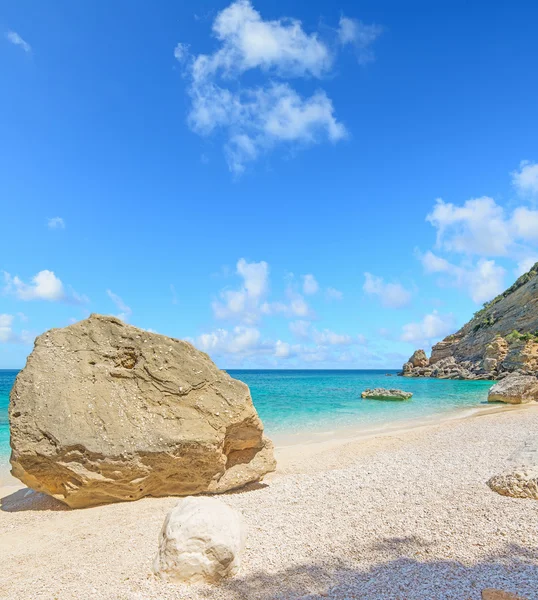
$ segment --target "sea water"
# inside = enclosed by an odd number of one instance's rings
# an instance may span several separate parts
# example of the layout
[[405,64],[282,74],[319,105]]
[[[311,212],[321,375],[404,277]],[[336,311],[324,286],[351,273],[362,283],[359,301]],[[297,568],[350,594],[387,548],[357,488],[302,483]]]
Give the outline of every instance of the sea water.
[[[249,385],[254,403],[264,423],[267,434],[277,440],[304,439],[304,433],[320,436],[354,428],[358,430],[377,430],[407,422],[428,422],[469,409],[479,408],[487,402],[487,392],[493,383],[486,381],[460,381],[429,379],[399,378],[396,371],[352,370],[228,370],[229,374]],[[18,371],[0,371],[0,467],[9,460],[9,432],[7,412],[10,391]],[[411,401],[390,401],[362,400],[361,393],[364,389],[373,387],[400,388],[413,393]]]

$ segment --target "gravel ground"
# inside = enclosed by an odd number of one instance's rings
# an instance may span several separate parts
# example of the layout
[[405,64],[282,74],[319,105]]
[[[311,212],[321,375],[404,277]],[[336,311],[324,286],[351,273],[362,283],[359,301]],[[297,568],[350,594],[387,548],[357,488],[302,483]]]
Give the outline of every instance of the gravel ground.
[[220,497],[242,512],[248,525],[247,548],[239,576],[217,587],[188,587],[162,583],[150,574],[161,526],[167,512],[178,502],[176,498],[152,499],[80,510],[68,510],[51,499],[27,490],[4,490],[0,514],[0,598],[23,600],[43,599],[74,600],[205,599],[248,600],[298,599],[479,600],[481,589],[491,587],[516,592],[530,600],[538,600],[538,502],[501,497],[485,486],[489,477],[509,466],[511,458],[532,436],[538,436],[538,407],[471,418],[389,436],[324,447],[293,447],[279,450],[280,469],[266,483]]

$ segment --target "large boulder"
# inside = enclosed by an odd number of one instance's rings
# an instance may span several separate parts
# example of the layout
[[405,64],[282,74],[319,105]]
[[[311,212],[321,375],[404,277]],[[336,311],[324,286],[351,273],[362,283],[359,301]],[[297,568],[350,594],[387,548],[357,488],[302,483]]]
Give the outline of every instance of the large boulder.
[[51,495],[72,507],[83,507],[103,503],[136,499],[146,496],[189,495],[207,492],[220,493],[260,479],[275,468],[272,443],[263,436],[263,426],[253,405],[248,387],[217,368],[207,355],[186,342],[132,327],[113,317],[92,315],[87,319],[62,329],[53,329],[38,337],[25,367],[18,375],[11,394],[9,411],[12,453],[12,474],[31,488]]
[[526,376],[515,373],[507,376],[490,388],[488,395],[488,402],[503,402],[513,404],[520,404],[532,402],[538,400],[538,379],[533,376]]
[[167,515],[160,536],[159,549],[154,561],[154,572],[165,580],[176,582],[196,583],[203,582],[215,583],[236,573],[240,565],[240,560],[245,544],[245,527],[239,513],[218,499],[206,497],[190,497],[181,500],[177,506]]

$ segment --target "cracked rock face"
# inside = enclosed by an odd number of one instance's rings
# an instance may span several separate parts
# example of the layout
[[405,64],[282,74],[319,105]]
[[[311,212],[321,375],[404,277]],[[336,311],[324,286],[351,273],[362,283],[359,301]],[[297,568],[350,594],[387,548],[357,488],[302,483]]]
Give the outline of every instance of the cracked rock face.
[[207,355],[186,342],[138,329],[112,317],[92,315],[87,319],[63,329],[54,329],[38,337],[25,367],[18,375],[10,397],[11,458],[12,474],[31,488],[51,495],[72,507],[83,507],[110,502],[135,500],[145,496],[190,495],[206,492],[219,493],[259,480],[275,468],[272,443],[263,436],[263,426],[252,403],[248,387],[217,368]]

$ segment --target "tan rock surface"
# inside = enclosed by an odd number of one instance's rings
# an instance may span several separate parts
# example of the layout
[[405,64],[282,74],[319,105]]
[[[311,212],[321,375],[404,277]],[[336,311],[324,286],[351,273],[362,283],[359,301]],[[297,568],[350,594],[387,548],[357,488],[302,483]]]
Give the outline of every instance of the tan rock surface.
[[481,594],[482,600],[526,600],[526,599],[513,593],[497,589],[488,588],[483,590]]
[[425,367],[429,365],[429,360],[424,350],[422,349],[417,349],[409,359],[408,363],[409,362],[415,367]]
[[512,404],[524,404],[538,400],[538,379],[533,376],[520,375],[515,373],[509,375],[491,387],[488,393],[488,402],[502,402]]
[[112,317],[92,315],[87,319],[63,329],[54,329],[38,337],[25,367],[19,374],[12,390],[9,411],[12,439],[12,473],[31,488],[49,494],[73,507],[136,499],[146,496],[189,495],[205,492],[220,493],[260,479],[275,468],[272,443],[263,436],[263,426],[253,406],[248,387],[217,368],[207,355],[186,342],[138,329]]

